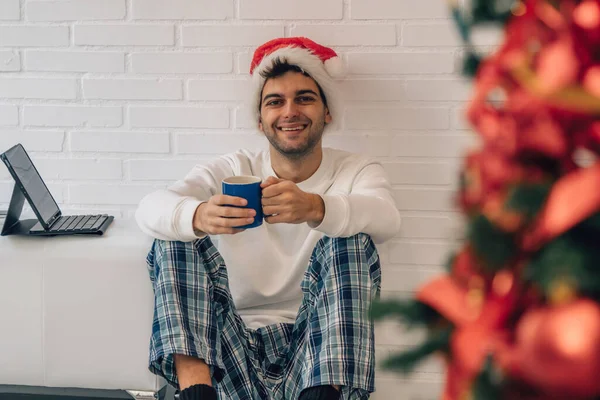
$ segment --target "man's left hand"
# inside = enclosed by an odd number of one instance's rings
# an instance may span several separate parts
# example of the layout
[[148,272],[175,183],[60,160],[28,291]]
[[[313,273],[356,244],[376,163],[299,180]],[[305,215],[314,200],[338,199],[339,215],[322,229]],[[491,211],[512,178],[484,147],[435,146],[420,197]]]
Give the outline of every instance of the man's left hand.
[[306,222],[310,222],[316,225],[320,224],[324,217],[325,209],[323,199],[318,195],[302,191],[294,182],[273,177],[269,177],[261,184],[262,192],[262,204],[266,222],[271,224],[280,223],[288,223],[297,224]]

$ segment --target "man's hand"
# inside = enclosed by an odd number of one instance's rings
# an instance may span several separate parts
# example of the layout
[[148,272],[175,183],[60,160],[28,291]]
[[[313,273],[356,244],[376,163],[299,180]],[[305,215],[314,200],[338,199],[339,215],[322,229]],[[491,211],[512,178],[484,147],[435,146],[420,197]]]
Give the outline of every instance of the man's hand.
[[303,191],[292,181],[279,179],[274,177],[270,177],[261,184],[262,192],[262,204],[266,222],[271,224],[278,223],[288,223],[297,224],[306,222],[310,222],[317,225],[320,224],[324,217],[325,209],[324,203],[321,196]]
[[244,229],[235,228],[253,223],[256,212],[252,209],[231,207],[232,206],[246,206],[247,202],[245,199],[226,195],[215,195],[210,198],[208,202],[203,203],[197,208],[194,216],[193,225],[194,229],[210,235],[229,234],[235,234],[243,231]]

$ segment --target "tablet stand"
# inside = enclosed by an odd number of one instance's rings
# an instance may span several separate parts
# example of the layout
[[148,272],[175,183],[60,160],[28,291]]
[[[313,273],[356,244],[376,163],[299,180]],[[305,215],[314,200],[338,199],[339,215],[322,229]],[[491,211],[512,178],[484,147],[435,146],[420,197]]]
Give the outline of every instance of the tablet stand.
[[25,200],[25,197],[22,192],[20,187],[16,184],[14,184],[11,200],[9,206],[0,236],[13,235],[28,235],[31,228],[38,223],[38,219],[32,219],[20,220],[20,218]]

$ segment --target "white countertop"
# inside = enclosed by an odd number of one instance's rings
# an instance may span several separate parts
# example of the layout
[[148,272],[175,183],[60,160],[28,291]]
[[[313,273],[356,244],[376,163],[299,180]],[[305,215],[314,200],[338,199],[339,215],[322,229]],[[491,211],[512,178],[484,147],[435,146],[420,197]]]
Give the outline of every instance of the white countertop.
[[142,247],[148,250],[152,242],[152,238],[142,232],[141,231],[134,220],[127,220],[115,219],[109,226],[104,234],[100,236],[96,235],[67,235],[44,237],[11,235],[0,237],[0,254],[7,254],[4,252],[16,251],[20,253],[24,250],[36,252],[42,251],[51,254],[59,254],[63,251],[72,254],[80,254],[87,251],[94,251],[109,246],[112,252],[119,248],[126,247]]
[[0,319],[2,327],[0,333],[0,384],[63,387],[152,390],[160,386],[159,380],[147,370],[148,347],[152,324],[153,308],[153,294],[146,264],[146,256],[153,239],[142,233],[133,220],[114,220],[102,236],[89,235],[44,237],[12,236],[0,237]]

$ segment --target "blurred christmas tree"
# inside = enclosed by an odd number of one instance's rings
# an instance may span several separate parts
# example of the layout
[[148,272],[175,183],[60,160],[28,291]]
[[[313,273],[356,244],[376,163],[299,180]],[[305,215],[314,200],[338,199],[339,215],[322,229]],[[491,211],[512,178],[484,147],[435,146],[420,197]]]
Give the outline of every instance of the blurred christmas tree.
[[[443,356],[447,367],[443,400],[534,399],[570,400],[600,399],[600,160],[600,0],[526,0],[522,2],[474,0],[466,11],[453,4],[452,13],[468,51],[465,60],[465,75],[474,77],[474,92],[465,116],[481,139],[481,147],[465,157],[457,202],[468,223],[468,234],[460,251],[450,257],[447,274],[426,284],[418,290],[414,300],[379,302],[373,309],[375,319],[398,317],[410,326],[425,325],[429,333],[427,341],[416,348],[386,360],[385,367],[406,372],[433,353]],[[490,56],[480,56],[471,44],[471,30],[477,24],[497,24],[503,28],[503,43]]]

